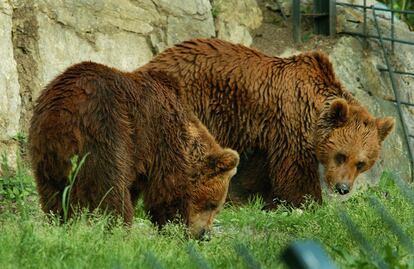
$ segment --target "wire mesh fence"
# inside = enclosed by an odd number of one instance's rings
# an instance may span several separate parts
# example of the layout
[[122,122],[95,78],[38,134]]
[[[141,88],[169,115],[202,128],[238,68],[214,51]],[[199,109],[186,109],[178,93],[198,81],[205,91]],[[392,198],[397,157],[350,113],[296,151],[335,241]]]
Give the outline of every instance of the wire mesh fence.
[[[389,100],[395,103],[398,114],[398,118],[401,125],[404,137],[405,145],[408,151],[408,155],[410,163],[411,177],[411,181],[414,181],[414,155],[410,140],[414,135],[408,132],[407,121],[402,109],[402,106],[414,106],[414,103],[401,99],[400,92],[398,88],[395,76],[414,76],[414,73],[405,71],[397,70],[392,66],[390,59],[390,54],[395,50],[395,43],[398,43],[410,46],[414,46],[414,41],[400,39],[396,36],[395,25],[395,14],[398,13],[414,15],[414,11],[408,10],[398,10],[390,8],[377,7],[373,5],[368,7],[366,0],[364,0],[362,5],[353,4],[340,2],[336,2],[336,5],[363,10],[363,22],[362,32],[356,32],[344,31],[339,34],[345,34],[353,36],[364,37],[368,42],[368,39],[375,39],[379,42],[386,68],[380,66],[379,71],[383,72],[387,72],[390,80],[391,87],[394,97],[393,99]],[[378,11],[390,13],[389,27],[390,29],[390,36],[384,36],[378,21]],[[372,10],[372,16],[376,33],[376,35],[368,33],[368,10]],[[391,51],[388,50],[385,44],[386,41],[391,42]]]

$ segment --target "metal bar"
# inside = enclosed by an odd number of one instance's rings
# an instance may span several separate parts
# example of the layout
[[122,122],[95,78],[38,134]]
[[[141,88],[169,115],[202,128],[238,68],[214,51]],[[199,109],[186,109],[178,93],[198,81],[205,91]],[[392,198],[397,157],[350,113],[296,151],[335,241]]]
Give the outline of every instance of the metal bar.
[[392,69],[387,56],[383,40],[377,19],[376,14],[376,8],[373,8],[373,15],[375,26],[377,30],[381,48],[383,53],[384,59],[387,67],[391,83],[392,89],[393,90],[397,105],[397,109],[399,117],[402,127],[406,142],[409,155],[411,170],[411,181],[413,181],[414,179],[414,162],[413,153],[411,148],[410,139],[408,132],[408,129],[406,125],[404,120],[404,116],[401,107],[401,103],[399,94],[397,90],[396,82],[393,74]]
[[357,227],[352,221],[350,217],[344,212],[340,212],[339,216],[345,225],[353,239],[358,242],[361,247],[378,265],[381,269],[389,268],[385,262],[381,257],[375,250]]
[[289,244],[289,245],[282,253],[281,257],[282,259],[289,269],[314,269],[316,268],[321,269],[337,269],[334,263],[326,253],[322,247],[315,241],[307,240],[297,240]]
[[409,236],[404,232],[400,226],[387,211],[381,203],[375,197],[371,196],[370,195],[369,200],[371,204],[375,209],[380,216],[382,220],[386,223],[392,232],[397,236],[399,240],[402,244],[410,253],[414,253],[414,245]]
[[293,34],[293,38],[295,43],[300,43],[301,41],[301,30],[300,32],[301,24],[300,4],[300,0],[293,0],[292,13]]
[[[394,39],[394,11],[391,10],[391,39]],[[392,47],[392,52],[394,52],[394,48],[395,44],[394,40],[391,41]],[[394,5],[394,0],[391,0],[391,9],[393,9]]]
[[[406,75],[410,76],[414,76],[414,73],[401,71],[393,70],[395,71],[391,71],[392,72],[395,74]],[[389,72],[390,70],[389,70],[386,68],[378,68],[379,71]]]
[[368,36],[367,29],[367,11],[366,0],[364,0],[363,3],[364,8],[363,9],[364,16],[363,19],[363,33],[365,37],[365,41],[364,45],[366,49],[368,47],[368,43],[367,34]]
[[[389,12],[391,11],[395,13],[406,14],[414,14],[414,11],[410,10],[402,10],[388,9],[376,7],[371,6],[359,5],[346,3],[340,2],[336,2],[336,5],[342,6],[359,8],[366,9],[374,9],[374,8],[378,11],[385,11]],[[365,0],[363,1],[366,2]]]
[[[400,103],[401,105],[412,106],[414,107],[414,104],[412,103],[411,103],[400,101]],[[397,101],[393,99],[388,99],[390,100],[384,99],[387,101],[388,101],[396,103]]]
[[314,14],[311,15],[316,15],[318,16],[313,16],[314,18],[314,33],[318,35],[329,35],[329,0],[314,0],[313,3],[313,10]]
[[[379,39],[381,38],[378,36],[366,34],[368,35],[366,35],[362,33],[358,33],[354,32],[343,31],[338,34],[345,34],[349,35],[358,36],[366,38],[366,37],[370,38]],[[410,45],[414,45],[414,42],[403,40],[397,39],[393,39],[386,37],[381,37],[382,40],[391,41],[395,41],[393,42],[400,43]]]
[[394,171],[395,172],[391,172],[390,174],[393,180],[396,184],[406,199],[412,205],[410,206],[414,206],[414,191],[410,185],[406,182]]
[[301,15],[307,17],[312,17],[316,18],[321,17],[326,17],[330,14],[326,13],[306,13]]

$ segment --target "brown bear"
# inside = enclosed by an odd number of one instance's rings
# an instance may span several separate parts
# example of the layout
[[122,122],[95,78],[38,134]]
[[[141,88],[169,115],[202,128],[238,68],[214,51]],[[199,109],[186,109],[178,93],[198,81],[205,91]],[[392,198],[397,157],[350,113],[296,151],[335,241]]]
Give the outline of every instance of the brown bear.
[[233,148],[241,154],[252,158],[242,158],[236,177],[232,181],[237,191],[245,189],[246,193],[260,193],[269,204],[274,200],[283,200],[297,206],[303,202],[305,196],[310,196],[321,202],[321,188],[319,178],[318,163],[324,167],[324,177],[330,188],[342,194],[348,193],[352,187],[355,179],[359,174],[370,169],[379,157],[381,144],[394,127],[394,118],[375,118],[347,91],[336,77],[332,66],[327,56],[320,52],[310,52],[287,58],[281,58],[268,56],[254,49],[216,39],[195,39],[178,44],[161,53],[136,71],[151,70],[164,71],[177,78],[184,88],[179,90],[180,97],[206,126],[221,145]]
[[62,197],[65,187],[69,184],[68,178],[71,168],[71,157],[75,155],[82,156],[88,155],[75,180],[70,195],[71,215],[74,208],[83,207],[92,210],[98,207],[123,217],[124,222],[128,224],[132,222],[135,205],[139,195],[143,195],[145,208],[154,222],[161,225],[174,218],[178,214],[188,226],[191,234],[197,237],[202,235],[211,225],[213,219],[225,200],[230,178],[235,174],[239,159],[236,151],[221,148],[207,130],[196,117],[182,106],[175,93],[180,91],[176,82],[163,73],[158,71],[127,73],[92,62],[84,62],[72,66],[54,79],[43,91],[37,101],[31,123],[29,134],[29,145],[35,177],[43,211],[47,213],[52,212],[62,217]]

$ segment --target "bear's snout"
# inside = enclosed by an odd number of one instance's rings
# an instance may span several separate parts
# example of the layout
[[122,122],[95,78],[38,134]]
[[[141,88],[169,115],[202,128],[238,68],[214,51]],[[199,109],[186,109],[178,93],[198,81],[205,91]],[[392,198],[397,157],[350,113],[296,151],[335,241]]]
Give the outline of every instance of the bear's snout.
[[348,194],[350,191],[350,185],[346,183],[337,183],[335,186],[336,192],[337,192],[342,195]]
[[210,241],[211,237],[210,231],[204,228],[203,229],[202,228],[196,237],[196,239],[203,241]]

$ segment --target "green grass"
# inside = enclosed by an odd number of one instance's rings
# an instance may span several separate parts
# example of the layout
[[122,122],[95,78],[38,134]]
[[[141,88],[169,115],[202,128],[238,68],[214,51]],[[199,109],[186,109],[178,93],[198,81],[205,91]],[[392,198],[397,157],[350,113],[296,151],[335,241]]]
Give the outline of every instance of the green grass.
[[[386,261],[391,268],[414,268],[414,254],[408,252],[379,216],[370,201],[372,196],[379,200],[413,242],[414,234],[414,208],[391,180],[388,174],[384,173],[379,186],[369,188],[368,191],[359,192],[346,201],[327,198],[321,206],[310,202],[302,209],[291,209],[284,207],[272,212],[261,211],[262,203],[258,199],[243,207],[226,206],[216,219],[211,241],[202,242],[186,239],[183,226],[176,224],[169,224],[160,232],[151,224],[141,206],[137,207],[134,223],[131,228],[125,228],[120,224],[109,230],[107,216],[88,217],[84,214],[68,224],[60,225],[48,220],[40,210],[36,195],[21,195],[16,198],[0,198],[0,268],[248,268],[245,262],[246,256],[240,256],[236,250],[245,247],[252,258],[264,268],[284,268],[279,257],[284,248],[292,241],[298,239],[311,239],[319,242],[340,268],[376,268],[371,259],[372,254],[364,252],[350,234],[339,216],[338,212],[346,212],[368,240],[380,257]],[[19,183],[14,186],[23,186]]]

